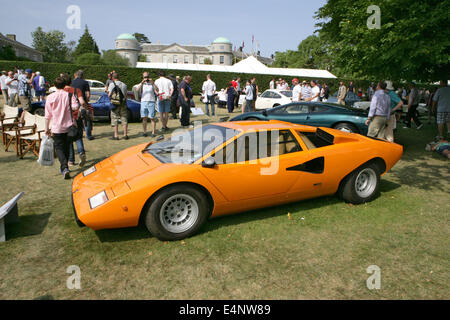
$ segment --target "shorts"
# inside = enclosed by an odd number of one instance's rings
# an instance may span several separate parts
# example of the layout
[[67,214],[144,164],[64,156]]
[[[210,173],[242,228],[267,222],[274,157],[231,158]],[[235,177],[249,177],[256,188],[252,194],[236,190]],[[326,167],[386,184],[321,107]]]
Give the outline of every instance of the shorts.
[[450,152],[450,145],[446,144],[444,145],[439,146],[436,150],[437,152],[442,154],[445,150],[449,150]]
[[436,121],[437,119],[437,124],[444,124],[450,122],[450,112],[437,112]]
[[125,104],[118,106],[115,108],[117,109],[111,110],[111,126],[114,127],[118,125],[119,121],[120,120],[123,126],[124,125],[128,124],[128,117],[127,119],[128,114],[128,110]]
[[141,118],[143,118],[147,117],[151,119],[154,119],[155,117],[155,102],[153,101],[141,101],[141,109],[140,107]]
[[170,99],[168,100],[159,100],[158,105],[158,109],[160,113],[169,113],[170,111],[171,104],[171,100]]
[[35,91],[35,96],[45,96],[45,90],[38,90],[40,91],[36,90]]

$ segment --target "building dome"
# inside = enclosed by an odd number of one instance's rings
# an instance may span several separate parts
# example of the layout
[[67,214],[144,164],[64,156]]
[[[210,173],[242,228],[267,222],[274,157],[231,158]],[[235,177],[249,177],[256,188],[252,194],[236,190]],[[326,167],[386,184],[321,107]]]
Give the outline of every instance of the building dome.
[[137,40],[132,34],[126,33],[122,33],[124,34],[119,35],[116,40],[133,40],[137,41]]
[[219,37],[213,41],[213,44],[220,43],[232,44],[231,43],[231,41],[226,38],[223,37]]

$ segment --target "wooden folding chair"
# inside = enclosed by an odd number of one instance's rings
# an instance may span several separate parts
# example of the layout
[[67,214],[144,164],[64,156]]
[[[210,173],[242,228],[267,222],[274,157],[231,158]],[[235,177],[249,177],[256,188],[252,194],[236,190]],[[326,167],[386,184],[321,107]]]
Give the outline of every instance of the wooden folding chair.
[[14,129],[18,124],[18,108],[16,107],[11,107],[7,105],[4,105],[3,112],[0,116],[0,123],[2,134],[2,141],[5,146],[6,144],[6,132],[9,131],[14,130]]
[[6,142],[5,147],[5,151],[8,151],[8,148],[14,143],[17,156],[20,156],[20,137],[34,134],[36,130],[36,120],[35,115],[25,111],[24,118],[24,125],[22,126],[17,125],[11,130],[5,131],[5,136]]
[[35,121],[36,127],[32,135],[21,135],[19,138],[19,157],[22,159],[30,150],[35,156],[39,157],[39,153],[42,139],[45,133],[45,118],[39,115],[35,115]]

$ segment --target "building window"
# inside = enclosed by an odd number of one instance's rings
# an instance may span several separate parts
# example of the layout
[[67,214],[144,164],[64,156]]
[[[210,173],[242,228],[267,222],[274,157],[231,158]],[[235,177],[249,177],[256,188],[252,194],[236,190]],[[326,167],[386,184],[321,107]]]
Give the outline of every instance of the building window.
[[127,48],[129,44],[127,40],[125,43],[124,41],[124,43]]
[[204,64],[204,57],[202,56],[199,57],[199,62],[200,64]]
[[151,62],[151,55],[147,55],[146,57],[146,61],[149,62]]
[[224,50],[224,46],[223,45],[219,47],[221,48],[219,49]]
[[220,56],[220,64],[224,64],[224,56]]
[[186,54],[184,57],[184,62],[185,64],[189,63],[189,58]]
[[162,56],[163,63],[167,63],[167,56],[165,55]]
[[173,57],[173,63],[178,63],[178,57],[179,56],[175,55]]

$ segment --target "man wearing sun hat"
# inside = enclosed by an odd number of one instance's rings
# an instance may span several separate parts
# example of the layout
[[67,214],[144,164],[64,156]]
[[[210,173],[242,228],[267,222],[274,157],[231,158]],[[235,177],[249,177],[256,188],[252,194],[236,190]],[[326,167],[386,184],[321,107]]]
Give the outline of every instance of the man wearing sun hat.
[[386,83],[386,92],[389,96],[391,99],[391,104],[390,109],[391,107],[390,117],[388,121],[387,122],[384,134],[386,140],[392,142],[394,141],[394,130],[396,127],[396,121],[395,112],[400,109],[401,109],[403,105],[403,101],[401,99],[397,94],[393,86],[392,81],[387,80]]

